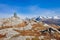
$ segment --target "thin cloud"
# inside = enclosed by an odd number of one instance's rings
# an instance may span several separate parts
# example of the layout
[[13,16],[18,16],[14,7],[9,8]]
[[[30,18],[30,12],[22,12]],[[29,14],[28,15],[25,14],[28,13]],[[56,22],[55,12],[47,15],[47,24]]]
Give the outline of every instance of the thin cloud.
[[13,15],[14,11],[15,12],[19,15],[21,16],[19,17],[26,18],[24,17],[29,17],[42,16],[52,16],[59,15],[60,11],[59,13],[60,9],[53,9],[55,10],[49,9],[41,8],[37,5],[29,6],[23,7],[15,6],[11,6],[4,4],[0,4],[0,18],[4,16],[6,17],[10,15],[10,16]]
[[56,15],[55,10],[52,10],[41,8],[37,6],[30,6],[25,8],[29,10],[30,15],[35,15],[40,16],[38,15],[43,16],[51,16],[51,13],[52,15],[53,13],[52,17],[54,15]]

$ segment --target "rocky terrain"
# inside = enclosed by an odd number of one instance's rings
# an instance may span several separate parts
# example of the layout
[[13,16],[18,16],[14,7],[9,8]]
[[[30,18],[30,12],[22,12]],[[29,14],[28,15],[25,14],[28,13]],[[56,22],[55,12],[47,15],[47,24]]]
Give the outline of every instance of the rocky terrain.
[[[60,40],[60,26],[53,23],[51,22],[54,20],[50,21],[51,20],[44,18],[46,19],[38,17],[36,18],[26,19],[22,19],[18,17],[15,15],[15,16],[8,18],[6,18],[0,19],[0,40]],[[42,21],[42,19],[43,19],[43,20]],[[45,22],[46,21],[48,22]],[[50,22],[52,23],[49,23]]]

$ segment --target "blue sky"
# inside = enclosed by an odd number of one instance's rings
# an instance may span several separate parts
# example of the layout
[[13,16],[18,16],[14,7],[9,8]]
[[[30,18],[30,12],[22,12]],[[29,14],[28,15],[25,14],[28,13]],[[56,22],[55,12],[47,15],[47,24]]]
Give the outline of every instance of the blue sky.
[[27,17],[40,16],[53,16],[60,15],[60,0],[0,0],[0,18],[3,17],[11,17],[9,16],[13,15],[14,11],[15,12],[20,16],[25,17],[27,16]]

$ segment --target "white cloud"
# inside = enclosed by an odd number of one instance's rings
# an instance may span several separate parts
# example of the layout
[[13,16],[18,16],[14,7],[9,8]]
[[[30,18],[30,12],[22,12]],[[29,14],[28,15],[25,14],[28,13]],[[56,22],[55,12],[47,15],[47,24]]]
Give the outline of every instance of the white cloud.
[[[29,15],[31,15],[40,16],[38,15],[43,16],[50,16],[56,15],[55,10],[51,10],[43,8],[41,8],[37,6],[30,6],[26,8],[30,11],[31,14]],[[53,14],[54,15],[52,15],[52,14]]]
[[[60,12],[59,13],[60,9],[53,9],[55,10],[49,9],[41,8],[37,5],[30,6],[24,7],[15,6],[11,6],[4,4],[0,4],[0,19],[2,17],[6,17],[12,15],[13,15],[14,12],[17,12],[19,16],[23,18],[27,17],[40,16],[51,16],[58,15]],[[27,13],[24,13],[25,10]],[[21,12],[22,9],[23,12]]]

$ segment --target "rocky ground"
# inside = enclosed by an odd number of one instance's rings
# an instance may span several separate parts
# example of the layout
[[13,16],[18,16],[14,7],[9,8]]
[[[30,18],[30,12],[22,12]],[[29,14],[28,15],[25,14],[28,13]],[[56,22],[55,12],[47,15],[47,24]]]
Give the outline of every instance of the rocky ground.
[[[0,40],[60,40],[60,31],[58,30],[60,27],[60,26],[52,24],[48,24],[41,22],[43,21],[39,22],[32,20],[24,20],[19,18],[11,17],[12,18],[2,19],[0,21]],[[50,27],[52,30],[49,30]]]

